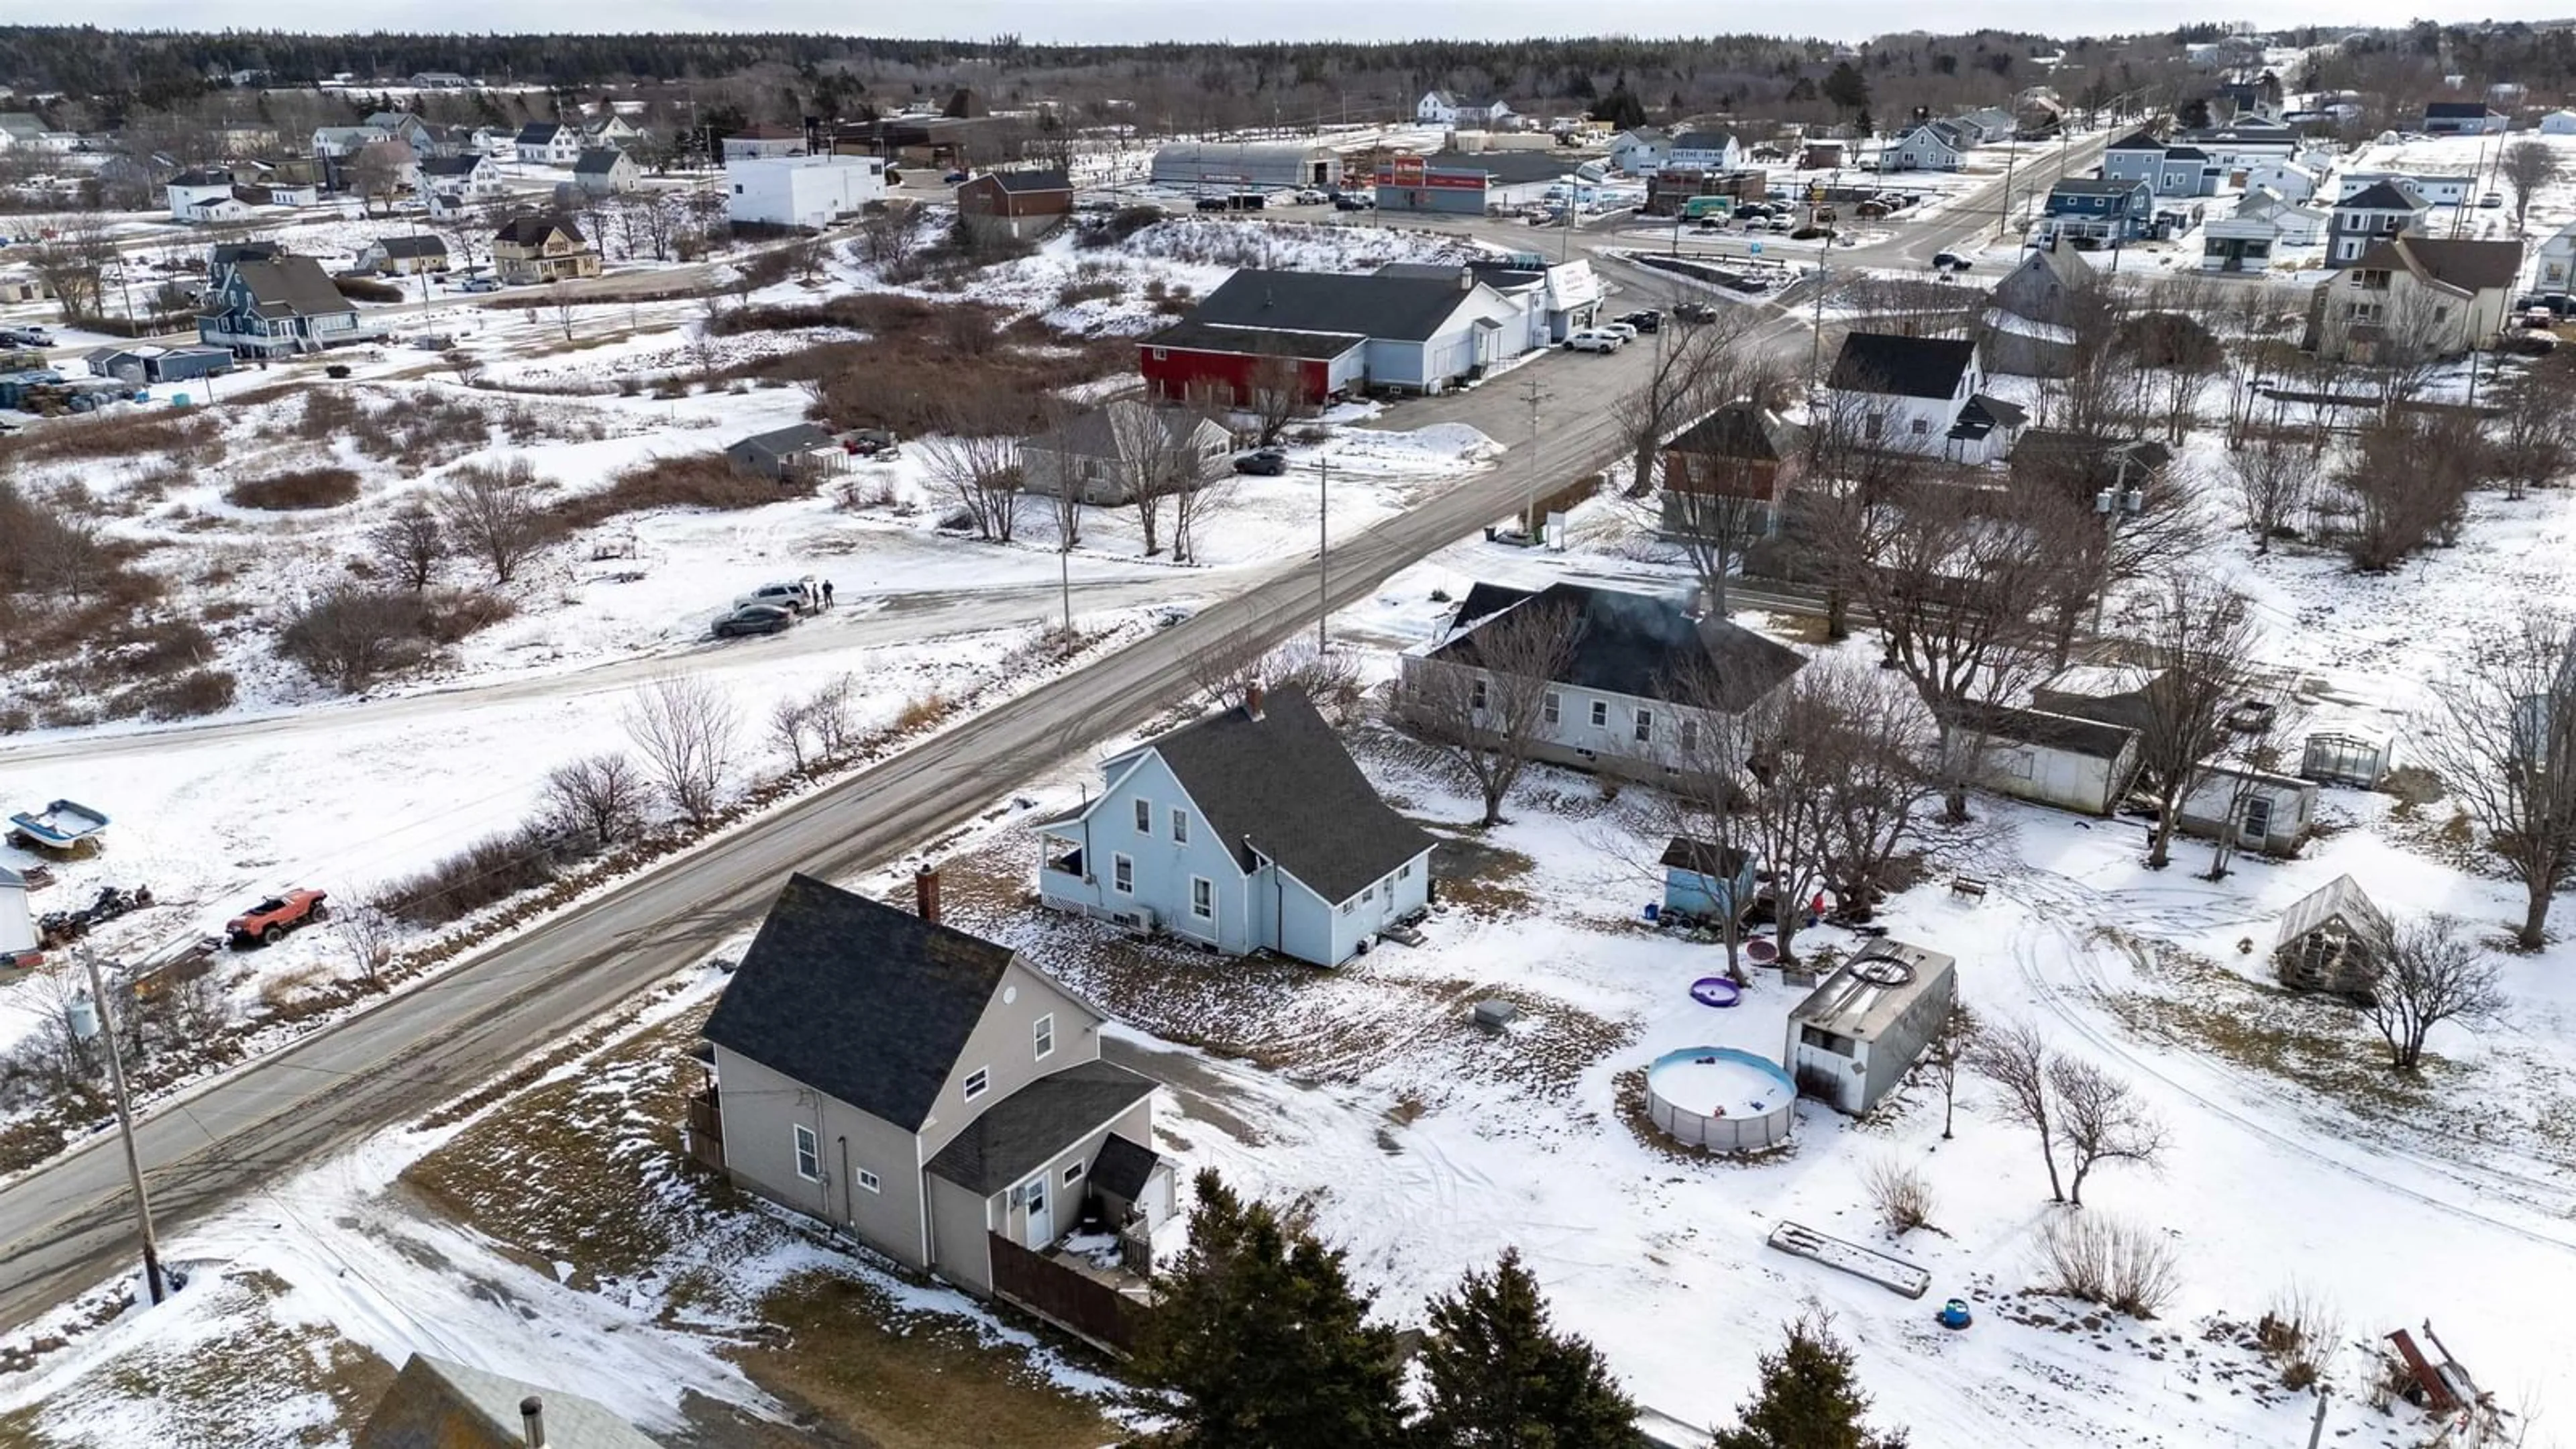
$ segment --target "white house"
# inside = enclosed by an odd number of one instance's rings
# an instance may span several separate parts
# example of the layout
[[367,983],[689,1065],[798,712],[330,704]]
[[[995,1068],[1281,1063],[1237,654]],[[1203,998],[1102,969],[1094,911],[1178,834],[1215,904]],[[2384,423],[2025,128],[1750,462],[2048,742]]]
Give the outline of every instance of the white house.
[[431,157],[418,162],[417,186],[422,199],[445,198],[452,205],[489,201],[502,195],[505,189],[500,167],[488,156],[475,151],[460,155]]
[[1971,751],[1978,763],[1980,783],[1998,794],[2098,816],[2111,815],[2139,769],[2140,737],[2135,729],[2076,716],[1998,706],[1964,706],[1956,712],[1955,747]]
[[2571,290],[2571,278],[2576,278],[2576,222],[2571,222],[2547,238],[2538,248],[2538,264],[2534,279],[2535,288],[2543,292],[2565,294]]
[[2548,113],[2541,118],[2537,127],[2538,133],[2550,135],[2576,135],[2576,111],[2562,109]]
[[1500,125],[1513,119],[1515,114],[1505,101],[1497,99],[1462,99],[1451,92],[1434,90],[1428,92],[1417,102],[1416,115],[1417,122],[1454,128],[1485,129]]
[[735,223],[821,228],[885,196],[885,163],[881,158],[824,155],[752,157],[726,161],[727,215]]
[[2267,269],[2277,246],[2314,246],[2322,240],[2327,220],[2325,212],[2298,205],[2266,191],[2250,189],[2233,214],[2204,224],[2204,250],[2201,269],[2216,272],[2260,272]]
[[1856,332],[1847,334],[1827,383],[1832,418],[1878,448],[1971,463],[1995,462],[2008,456],[2028,420],[2024,409],[1983,393],[1984,370],[1978,344],[1967,340]]
[[1614,169],[1634,175],[1645,175],[1661,169],[1668,159],[1673,139],[1669,133],[1655,127],[1640,127],[1620,133],[1610,144],[1608,158]]
[[585,148],[577,158],[574,169],[574,185],[585,195],[615,195],[633,191],[641,182],[641,172],[627,153],[612,146],[603,145]]
[[1737,138],[1732,133],[1709,131],[1688,131],[1672,137],[1664,164],[1673,168],[1694,169],[1714,173],[1734,171],[1741,166],[1743,152]]
[[2299,162],[2284,160],[2265,160],[2246,167],[2244,186],[2248,193],[2261,189],[2292,203],[2304,203],[2316,195],[2321,179],[2320,172]]
[[514,141],[517,160],[525,164],[570,167],[578,161],[584,140],[577,127],[549,122],[533,122],[521,127]]
[[[1797,652],[1723,619],[1694,613],[1670,598],[1562,582],[1535,592],[1480,581],[1467,593],[1442,634],[1406,653],[1401,665],[1408,684],[1418,689],[1440,671],[1465,671],[1473,680],[1471,700],[1484,698],[1490,677],[1479,650],[1479,633],[1515,616],[1552,615],[1571,621],[1575,642],[1544,693],[1532,754],[1561,764],[1652,780],[1705,759],[1702,733],[1718,718],[1738,716],[1768,698],[1805,662]],[[1440,728],[1439,722],[1416,720],[1414,729]]]
[[2462,173],[2395,172],[2391,171],[2365,172],[2357,171],[2344,174],[2340,179],[2341,198],[2351,200],[2383,182],[2396,184],[2430,206],[2459,206],[2467,203],[2477,183],[2477,176]]
[[1102,791],[1080,809],[1041,824],[1040,896],[1048,906],[1174,934],[1232,955],[1264,950],[1331,967],[1365,950],[1374,935],[1427,909],[1433,838],[1385,805],[1301,690],[1266,692],[1256,682],[1243,702],[1110,758],[1104,765]]
[[247,215],[249,209],[234,200],[234,179],[227,171],[188,170],[174,175],[166,184],[166,196],[173,220],[192,223],[234,219],[232,213],[237,206],[239,215]]
[[738,159],[804,155],[807,148],[807,136],[803,129],[757,123],[723,136],[720,141],[721,159],[729,163]]
[[2370,360],[2381,342],[2396,334],[2437,354],[2452,355],[2485,345],[2503,325],[2521,269],[2521,242],[2438,239],[2409,234],[2389,238],[2355,258],[2340,276],[2314,289],[2304,344],[2322,358]]
[[384,138],[387,133],[375,127],[366,125],[318,126],[311,135],[309,149],[314,156],[335,159],[351,156],[362,147]]
[[1972,143],[1968,137],[1950,122],[1936,120],[1917,124],[1885,143],[1880,153],[1880,170],[1885,171],[1925,170],[1956,171],[1964,164],[1964,153]]

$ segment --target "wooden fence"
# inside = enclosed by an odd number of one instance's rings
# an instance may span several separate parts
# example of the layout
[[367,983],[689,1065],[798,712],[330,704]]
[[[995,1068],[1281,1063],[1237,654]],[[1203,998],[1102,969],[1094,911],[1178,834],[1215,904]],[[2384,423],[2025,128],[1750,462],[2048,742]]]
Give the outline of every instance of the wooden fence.
[[994,1294],[1121,1357],[1133,1352],[1147,1310],[1113,1288],[1024,1247],[999,1234],[988,1234]]

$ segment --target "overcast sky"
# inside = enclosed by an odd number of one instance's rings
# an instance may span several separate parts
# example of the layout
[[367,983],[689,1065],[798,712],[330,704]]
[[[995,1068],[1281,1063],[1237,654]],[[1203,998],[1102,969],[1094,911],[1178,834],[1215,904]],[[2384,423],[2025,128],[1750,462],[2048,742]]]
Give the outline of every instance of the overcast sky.
[[[332,0],[123,0],[109,9],[86,11],[87,22],[120,28],[489,31],[560,30],[814,30],[983,39],[1010,32],[1034,41],[1119,42],[1162,40],[1373,40],[1444,36],[1483,39],[1593,32],[1613,21],[1620,32],[1648,36],[1707,33],[1714,27],[1769,30],[1850,40],[1901,29],[1975,25],[2062,35],[2164,29],[2185,21],[2228,18],[2224,6],[2186,0],[1988,0],[1949,12],[1891,0],[1810,0],[1721,11],[1681,0],[1632,0],[1614,9],[1568,5],[1562,0],[1409,0],[1405,4],[1339,5],[1271,0],[1231,4],[1192,0],[884,0],[860,8],[841,0],[771,0],[720,6],[704,0],[629,0],[607,7],[531,7],[522,0],[380,0],[363,6]],[[2394,25],[2425,13],[2420,0],[2268,0],[2255,14],[2262,24]],[[2502,8],[2478,7],[2498,19],[2537,19],[2576,11],[2570,0],[2502,0]],[[2445,11],[2438,17],[2454,23],[2466,16]]]

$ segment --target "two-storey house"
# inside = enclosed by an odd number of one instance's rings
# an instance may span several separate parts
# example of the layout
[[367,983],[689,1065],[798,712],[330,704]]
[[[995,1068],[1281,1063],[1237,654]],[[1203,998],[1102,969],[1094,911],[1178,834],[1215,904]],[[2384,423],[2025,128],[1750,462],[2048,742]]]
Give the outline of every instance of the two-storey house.
[[2045,229],[2054,237],[2082,244],[2105,245],[2139,240],[2146,235],[2153,222],[2154,197],[2147,182],[2134,178],[2067,178],[2053,183],[2045,202]]
[[1573,637],[1543,696],[1533,755],[1556,763],[1650,780],[1706,763],[1716,720],[1749,711],[1783,685],[1805,662],[1795,651],[1718,617],[1696,614],[1674,599],[1562,582],[1536,592],[1481,582],[1469,591],[1439,637],[1406,653],[1401,664],[1408,681],[1445,669],[1484,676],[1489,666],[1479,652],[1478,633],[1525,609],[1570,617]]
[[1672,168],[1694,170],[1713,175],[1736,171],[1742,165],[1743,153],[1739,139],[1731,133],[1693,129],[1672,137],[1663,164]]
[[1416,119],[1419,123],[1453,128],[1486,129],[1500,126],[1514,119],[1515,114],[1506,102],[1499,99],[1466,99],[1444,90],[1432,90],[1417,101]]
[[492,245],[493,274],[504,284],[540,284],[600,274],[600,257],[568,218],[525,216],[512,218],[497,230]]
[[[1154,1081],[1099,1056],[1104,1014],[1006,948],[938,922],[936,874],[925,872],[916,915],[796,874],[784,886],[703,1029],[713,1082],[692,1108],[690,1150],[751,1191],[833,1225],[903,1265],[984,1295],[996,1291],[996,1260],[1047,1251],[1083,1221],[1087,1199],[1116,1198],[1113,1231],[1132,1208],[1147,1228],[1171,1212],[1170,1168],[1152,1151]],[[1099,1180],[1114,1165],[1122,1181]]]
[[197,324],[201,343],[227,348],[240,358],[279,358],[383,338],[387,330],[383,324],[366,319],[340,291],[318,262],[311,257],[279,254],[217,259]]
[[1887,171],[1926,170],[1957,171],[1964,165],[1964,154],[1972,143],[1952,122],[1935,120],[1919,123],[1886,142],[1880,154],[1880,170]]
[[578,127],[551,122],[531,122],[520,129],[514,141],[517,161],[528,164],[570,167],[577,161],[584,144],[583,136]]
[[1366,949],[1371,937],[1420,913],[1429,904],[1431,837],[1383,803],[1302,690],[1252,685],[1241,703],[1108,759],[1100,792],[1083,807],[1041,825],[1040,896],[1048,906],[1172,933],[1232,955],[1264,950],[1331,967]]
[[1608,158],[1614,169],[1634,175],[1645,175],[1661,169],[1669,159],[1673,138],[1669,133],[1654,127],[1638,127],[1620,133],[1610,144]]
[[2439,239],[2401,234],[2374,246],[2313,292],[2304,344],[2326,359],[2373,360],[2392,342],[2414,353],[2452,355],[2482,346],[2502,328],[2521,269],[2522,251],[2520,242]]
[[434,156],[418,162],[417,187],[422,202],[440,201],[450,208],[490,201],[502,195],[505,189],[498,165],[489,157],[476,151],[447,156]]
[[2375,245],[2401,234],[2418,230],[2431,207],[2418,194],[2400,183],[2382,179],[2336,201],[2329,215],[2326,263],[2332,267],[2348,266]]
[[2005,459],[2028,419],[2024,409],[1981,392],[1984,374],[1979,346],[1970,340],[1856,332],[1847,335],[1827,381],[1828,425],[1844,431],[1855,441],[1880,449],[1981,464]]

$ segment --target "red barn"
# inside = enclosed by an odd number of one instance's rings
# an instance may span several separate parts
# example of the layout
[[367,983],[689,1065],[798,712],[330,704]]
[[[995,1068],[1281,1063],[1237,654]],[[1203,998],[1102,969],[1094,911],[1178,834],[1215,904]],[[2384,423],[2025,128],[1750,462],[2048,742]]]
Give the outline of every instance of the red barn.
[[1365,336],[1353,333],[1292,331],[1210,323],[1189,318],[1155,334],[1140,343],[1140,371],[1151,395],[1172,400],[1196,390],[1230,402],[1245,402],[1258,385],[1263,371],[1286,365],[1295,368],[1303,401],[1314,406],[1357,389],[1366,381]]

